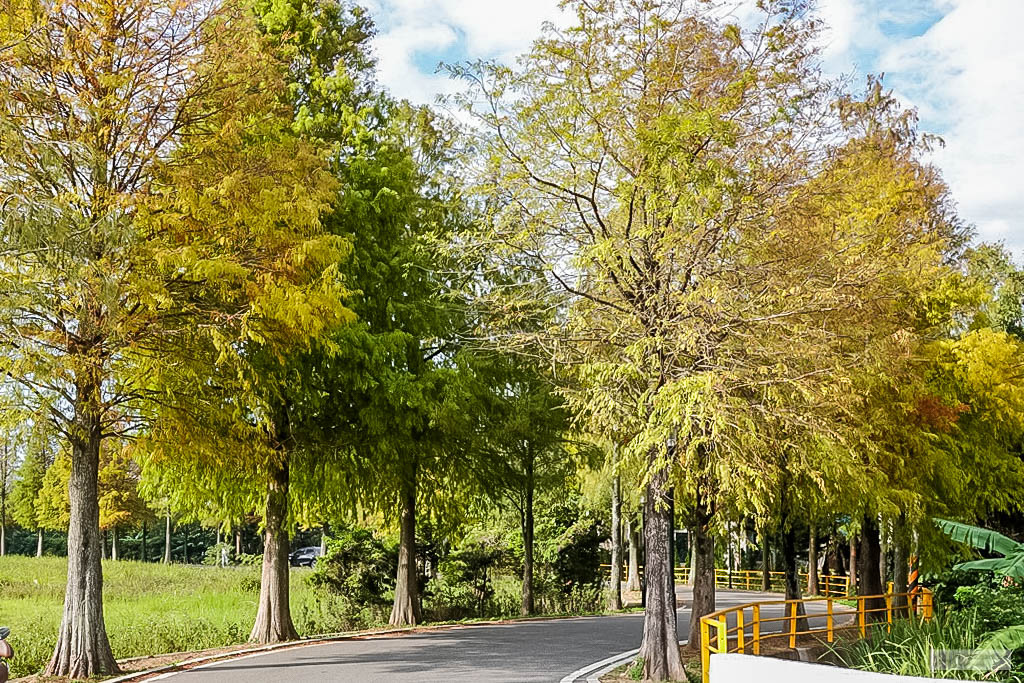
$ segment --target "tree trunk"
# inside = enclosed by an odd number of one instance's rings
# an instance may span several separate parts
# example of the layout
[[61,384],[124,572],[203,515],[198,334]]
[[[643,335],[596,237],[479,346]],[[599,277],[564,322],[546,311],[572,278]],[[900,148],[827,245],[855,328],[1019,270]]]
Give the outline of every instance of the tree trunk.
[[[879,572],[879,558],[881,554],[879,532],[877,521],[869,515],[863,522],[861,532],[861,541],[858,556],[858,570],[860,575],[858,581],[859,595],[876,596],[884,593]],[[877,597],[866,601],[866,609],[881,610],[885,607],[885,598]],[[869,620],[885,620],[886,616],[884,611],[875,611],[867,615]]]
[[106,631],[103,613],[102,590],[101,542],[99,526],[98,474],[102,427],[99,379],[87,370],[86,379],[78,381],[73,429],[71,441],[72,461],[68,489],[70,516],[68,534],[68,569],[63,614],[54,653],[44,672],[46,676],[65,676],[71,678],[83,678],[119,672],[113,657]]
[[818,542],[815,525],[810,523],[808,554],[808,571],[807,594],[812,596],[820,594],[819,578],[818,573]]
[[893,592],[897,595],[893,599],[893,609],[905,609],[908,603],[905,594],[908,589],[909,559],[908,545],[910,540],[905,537],[905,521],[902,515],[894,521],[891,546],[893,559],[893,581],[894,585]]
[[761,591],[766,592],[771,591],[770,559],[767,529],[762,529],[760,534],[761,556]]
[[148,560],[147,553],[147,546],[148,524],[145,522],[143,522],[141,532],[141,539],[140,558],[142,562],[146,562]]
[[522,533],[524,548],[524,560],[522,580],[521,613],[524,617],[531,615],[535,612],[535,603],[533,586],[534,568],[534,482],[533,460],[532,456],[528,456],[526,466],[525,496],[522,520]]
[[113,526],[111,532],[111,559],[115,561],[119,559],[118,536],[118,530],[116,526]]
[[288,512],[289,478],[287,447],[279,447],[277,452],[282,461],[270,472],[265,508],[264,525],[264,549],[258,609],[255,623],[249,640],[261,644],[297,640],[298,636],[290,614],[289,593],[289,545],[286,527]]
[[620,482],[619,475],[614,475],[612,482],[611,536],[610,602],[609,607],[613,610],[622,610],[621,582],[622,550],[621,527],[621,509]]
[[170,564],[172,560],[171,554],[172,528],[172,524],[170,512],[168,511],[166,515],[165,534],[165,542],[163,562],[165,564]]
[[241,531],[239,527],[235,532],[235,544],[236,558],[242,554]]
[[887,586],[887,577],[888,541],[887,526],[882,521],[878,528],[879,547],[878,570],[881,585],[884,593]]
[[101,560],[107,560],[107,533],[104,529],[101,533],[100,544]]
[[694,526],[693,585],[688,649],[699,652],[700,642],[700,618],[715,610],[715,561],[714,540],[710,532],[710,527],[713,515],[713,502],[698,490],[694,510]]
[[627,591],[634,592],[638,592],[641,588],[639,576],[639,555],[640,533],[638,526],[627,517],[626,522],[626,528],[629,539],[628,561],[627,584]]
[[36,529],[37,542],[36,557],[42,557],[43,553],[44,530],[41,527]]
[[420,620],[420,616],[416,570],[415,527],[416,495],[416,476],[414,465],[410,480],[403,485],[399,555],[393,608],[388,623],[393,626],[416,625]]
[[[668,471],[663,464],[651,477],[647,485],[644,514],[644,529],[646,553],[645,566],[646,608],[644,614],[644,634],[640,654],[644,660],[644,680],[662,681],[667,680],[685,680],[679,649],[676,614],[676,601],[673,583],[672,561],[669,556],[671,526],[667,485]],[[651,459],[656,461],[660,455],[652,452]]]
[[856,535],[851,534],[849,538],[849,551],[848,574],[849,585],[848,586],[848,594],[852,595],[856,595],[858,591],[858,584],[857,580],[858,568],[858,560],[857,556],[858,540]]
[[325,556],[327,552],[327,542],[328,526],[326,523],[321,527],[321,531],[320,548],[321,556]]
[[0,511],[0,556],[6,556],[6,525],[2,523],[3,515]]
[[[782,559],[784,572],[785,594],[785,600],[798,600],[802,598],[800,587],[799,575],[796,556],[798,546],[796,533],[789,525],[788,515],[784,513],[782,522],[784,526],[782,532]],[[803,604],[798,602],[797,611],[798,617],[796,625],[797,631],[808,631],[808,625]],[[790,623],[786,621],[785,627],[790,629]],[[787,605],[787,617],[789,608]]]

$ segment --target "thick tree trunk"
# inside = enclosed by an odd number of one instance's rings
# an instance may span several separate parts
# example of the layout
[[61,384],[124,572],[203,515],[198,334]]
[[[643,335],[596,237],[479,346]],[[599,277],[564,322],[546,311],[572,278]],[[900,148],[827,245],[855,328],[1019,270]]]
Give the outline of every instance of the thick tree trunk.
[[524,547],[524,560],[521,591],[521,614],[526,617],[535,613],[535,604],[533,580],[534,575],[534,477],[532,457],[527,457],[526,484],[522,523],[522,536]]
[[286,527],[288,512],[289,474],[286,447],[277,449],[282,461],[271,471],[266,499],[264,522],[264,550],[257,616],[249,640],[260,644],[294,640],[298,638],[290,613],[289,592],[289,545]]
[[700,618],[715,610],[715,559],[714,542],[710,528],[713,515],[712,501],[708,500],[705,495],[698,490],[694,510],[694,550],[692,566],[694,579],[692,592],[693,600],[691,608],[688,649],[698,652],[700,644]]
[[410,481],[403,485],[399,555],[393,608],[388,623],[393,626],[416,625],[420,620],[420,616],[416,570],[415,525],[416,497],[416,480],[414,467]]
[[42,557],[43,553],[44,530],[41,527],[36,530],[36,537],[37,542],[36,553],[36,557]]
[[68,536],[68,571],[63,614],[54,653],[44,672],[46,676],[65,676],[71,678],[84,678],[117,672],[118,668],[112,654],[104,622],[102,595],[101,543],[99,526],[98,473],[102,429],[99,380],[93,376],[78,385],[71,445],[72,459],[68,490],[70,513]]
[[626,522],[626,529],[629,539],[628,560],[627,583],[626,591],[636,592],[641,589],[639,574],[639,557],[640,531],[637,525],[627,517]]
[[[782,559],[784,572],[785,594],[785,600],[798,600],[802,598],[800,587],[799,574],[797,562],[797,535],[791,527],[783,526],[782,537]],[[797,608],[798,619],[796,625],[796,631],[808,631],[808,622],[804,616],[805,610],[802,603],[798,603]],[[784,514],[783,525],[789,524],[788,515]],[[786,629],[791,627],[790,622],[786,622]],[[787,606],[787,616],[789,616],[789,606]]]
[[165,523],[165,540],[163,562],[165,564],[170,564],[172,560],[171,551],[172,529],[172,524],[170,512],[167,512]]
[[[878,524],[873,517],[867,516],[863,522],[861,532],[861,541],[858,556],[858,591],[859,595],[873,596],[882,595],[884,591],[879,570],[879,558],[881,553]],[[873,610],[883,610],[885,606],[885,599],[880,597],[871,599],[866,601],[866,608]],[[868,614],[868,620],[883,620],[887,617],[883,611],[876,611]]]
[[[644,514],[644,529],[646,553],[645,564],[646,608],[644,614],[644,634],[640,654],[644,660],[644,679],[653,681],[674,680],[685,680],[679,649],[676,614],[676,603],[670,546],[671,521],[669,510],[668,475],[667,468],[662,466],[651,476],[647,485]],[[652,454],[652,460],[657,458],[657,454]]]
[[269,643],[296,640],[298,636],[291,619],[289,597],[289,565],[288,561],[289,545],[286,529],[288,512],[289,476],[286,448],[278,448],[282,461],[270,472],[264,518],[264,548],[258,609],[254,626],[250,635],[250,641],[258,643]]
[[612,481],[611,535],[611,548],[610,593],[609,607],[613,610],[622,610],[621,580],[622,552],[621,525],[621,511],[620,478],[616,474]]
[[808,571],[807,594],[812,596],[820,594],[819,578],[818,573],[818,542],[816,530],[814,523],[810,524],[808,554]]
[[770,558],[767,529],[762,529],[759,537],[761,549],[761,590],[767,592],[771,590]]
[[111,530],[111,559],[115,561],[119,559],[118,536],[118,530],[115,525]]

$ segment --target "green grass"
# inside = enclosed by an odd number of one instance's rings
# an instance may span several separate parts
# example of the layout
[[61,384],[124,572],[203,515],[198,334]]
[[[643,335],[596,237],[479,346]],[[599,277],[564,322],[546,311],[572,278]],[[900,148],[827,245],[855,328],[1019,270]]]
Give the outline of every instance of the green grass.
[[[241,643],[247,639],[256,611],[259,580],[259,567],[225,568],[108,561],[103,564],[105,619],[114,654],[118,658],[203,649]],[[0,558],[0,624],[12,627],[11,642],[16,654],[11,670],[14,677],[38,672],[46,663],[53,649],[61,616],[66,575],[66,558],[53,557],[35,558],[10,556]],[[291,604],[297,628],[302,635],[347,630],[352,622],[339,615],[306,584],[307,570],[291,570]]]

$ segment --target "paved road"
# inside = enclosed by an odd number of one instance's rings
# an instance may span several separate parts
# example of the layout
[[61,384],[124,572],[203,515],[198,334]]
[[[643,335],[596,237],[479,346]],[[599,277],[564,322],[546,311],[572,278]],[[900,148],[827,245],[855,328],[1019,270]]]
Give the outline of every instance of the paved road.
[[[284,650],[225,662],[168,676],[176,683],[255,683],[259,681],[302,683],[325,681],[372,683],[399,682],[477,683],[482,681],[499,683],[554,682],[588,665],[639,646],[642,634],[643,614],[631,614],[465,627],[392,636],[351,640]],[[718,608],[757,600],[778,599],[777,595],[718,591]],[[678,614],[679,638],[684,641],[688,636],[689,610],[683,607]],[[689,604],[688,591],[681,596]]]

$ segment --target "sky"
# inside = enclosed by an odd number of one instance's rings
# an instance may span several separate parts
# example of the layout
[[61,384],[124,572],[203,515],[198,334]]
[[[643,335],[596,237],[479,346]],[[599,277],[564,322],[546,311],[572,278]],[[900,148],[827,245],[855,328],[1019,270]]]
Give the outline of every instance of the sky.
[[[851,75],[859,85],[867,74],[885,73],[884,83],[907,105],[918,109],[922,130],[940,135],[946,144],[932,155],[950,186],[962,218],[976,227],[979,241],[1003,241],[1020,260],[1024,260],[1024,36],[1024,0],[819,0],[819,14],[829,27],[822,38],[824,66],[830,73]],[[373,46],[378,62],[380,81],[395,95],[420,103],[433,103],[437,95],[461,89],[462,85],[435,71],[438,63],[488,59],[510,62],[529,47],[545,21],[564,22],[556,0],[365,0],[379,28]],[[736,0],[740,15],[751,0]]]

